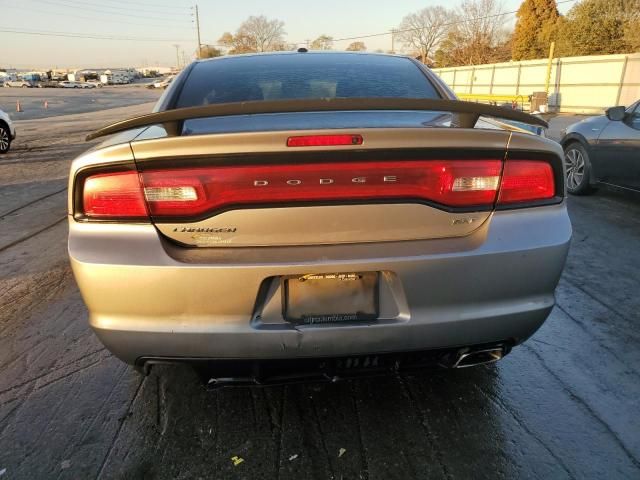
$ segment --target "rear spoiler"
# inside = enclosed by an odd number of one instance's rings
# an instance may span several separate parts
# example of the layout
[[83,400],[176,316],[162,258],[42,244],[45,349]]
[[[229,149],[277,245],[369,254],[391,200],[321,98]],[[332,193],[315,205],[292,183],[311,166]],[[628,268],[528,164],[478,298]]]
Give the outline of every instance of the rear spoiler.
[[181,129],[181,123],[186,120],[200,118],[260,114],[335,111],[375,111],[392,110],[449,112],[456,114],[452,126],[460,128],[473,128],[480,117],[484,116],[515,121],[548,128],[547,122],[535,116],[507,108],[477,103],[456,100],[393,98],[328,98],[320,99],[257,101],[217,104],[175,109],[145,115],[121,121],[104,127],[86,136],[87,141],[126,130],[159,124],[163,124],[170,135],[177,136]]

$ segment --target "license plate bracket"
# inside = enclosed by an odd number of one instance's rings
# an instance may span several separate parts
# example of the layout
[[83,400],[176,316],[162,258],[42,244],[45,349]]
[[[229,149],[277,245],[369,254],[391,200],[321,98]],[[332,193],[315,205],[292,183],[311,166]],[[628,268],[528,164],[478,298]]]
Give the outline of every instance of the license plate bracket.
[[283,305],[283,316],[287,322],[306,325],[368,321],[373,321],[379,319],[379,272],[355,272],[347,273],[312,274],[297,276],[282,277]]

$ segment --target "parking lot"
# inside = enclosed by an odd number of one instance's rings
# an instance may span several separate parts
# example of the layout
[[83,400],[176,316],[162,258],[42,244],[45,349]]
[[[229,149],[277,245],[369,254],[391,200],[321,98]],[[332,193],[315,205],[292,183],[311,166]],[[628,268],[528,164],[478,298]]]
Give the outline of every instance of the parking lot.
[[[148,112],[159,93],[138,86],[81,91],[0,89],[0,108],[10,110],[18,95],[26,112],[14,115],[19,135],[10,153],[0,160],[0,478],[150,478],[173,479],[216,478],[346,479],[467,478],[640,478],[640,200],[603,189],[590,197],[572,197],[568,200],[574,233],[569,259],[557,292],[557,305],[544,327],[500,363],[478,368],[356,380],[333,384],[310,384],[260,388],[238,388],[207,392],[189,368],[160,367],[144,378],[111,356],[87,328],[87,313],[72,276],[66,254],[66,183],[70,159],[91,146],[82,140],[88,132],[111,121]],[[551,137],[557,137],[567,118],[552,119]],[[46,94],[50,108],[37,110]]]
[[[90,112],[103,109],[109,109],[155,101],[162,91],[144,88],[146,84],[139,84],[108,86],[100,88],[83,89],[65,88],[0,88],[0,110],[11,113],[14,120],[27,120],[62,115]],[[22,112],[16,112],[18,101]]]

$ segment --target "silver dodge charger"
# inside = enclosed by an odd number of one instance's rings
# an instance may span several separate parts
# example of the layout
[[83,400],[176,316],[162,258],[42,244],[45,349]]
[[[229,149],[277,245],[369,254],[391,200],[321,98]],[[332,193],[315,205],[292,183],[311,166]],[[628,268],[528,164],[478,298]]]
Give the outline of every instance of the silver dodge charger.
[[310,377],[334,379],[357,374],[428,366],[463,367],[497,361],[539,329],[554,305],[554,292],[565,262],[572,230],[566,209],[563,152],[558,144],[538,134],[547,124],[539,118],[499,107],[458,101],[449,88],[425,66],[407,57],[356,53],[313,53],[302,49],[296,52],[225,57],[193,62],[170,84],[151,114],[110,125],[90,135],[89,139],[110,135],[108,140],[73,161],[69,183],[69,254],[75,276],[90,314],[89,322],[100,340],[118,357],[146,373],[156,363],[190,362],[211,372],[210,384],[265,383]]

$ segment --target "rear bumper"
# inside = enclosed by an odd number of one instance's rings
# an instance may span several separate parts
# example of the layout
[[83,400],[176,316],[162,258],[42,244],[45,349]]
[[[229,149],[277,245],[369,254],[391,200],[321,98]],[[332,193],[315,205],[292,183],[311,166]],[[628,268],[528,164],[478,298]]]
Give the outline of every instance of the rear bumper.
[[[90,313],[90,324],[100,339],[116,356],[132,364],[141,358],[281,359],[341,356],[436,349],[501,342],[520,343],[534,333],[545,320],[554,304],[554,291],[563,268],[571,236],[571,228],[565,204],[518,211],[495,212],[490,221],[469,236],[452,239],[367,244],[302,247],[183,249],[164,241],[151,225],[86,225],[70,220],[69,251],[73,270]],[[282,320],[278,276],[314,273],[353,272],[361,271],[382,271],[381,312],[384,319],[371,324],[347,325],[294,326]]]

